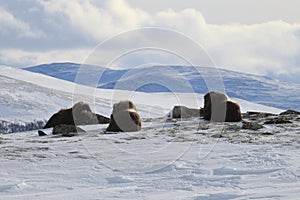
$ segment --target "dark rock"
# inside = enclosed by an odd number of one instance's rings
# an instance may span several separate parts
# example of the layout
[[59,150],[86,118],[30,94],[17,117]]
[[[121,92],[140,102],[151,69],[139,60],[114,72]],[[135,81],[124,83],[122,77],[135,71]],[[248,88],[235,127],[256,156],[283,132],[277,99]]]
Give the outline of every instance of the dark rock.
[[220,133],[217,133],[210,136],[213,138],[222,138],[224,136]]
[[247,111],[247,113],[249,116],[254,115],[259,115],[260,113],[261,112],[251,111]]
[[110,123],[110,118],[100,115],[101,114],[96,114],[97,120],[98,118],[98,123],[101,124],[105,124]]
[[274,135],[274,133],[268,132],[264,132],[260,134],[266,136]]
[[236,124],[229,124],[226,126],[226,130],[235,131],[239,131],[242,127]]
[[268,117],[277,116],[276,114],[263,112],[247,111],[246,115],[245,113],[245,118],[256,119],[266,118]]
[[247,113],[242,113],[242,118],[245,119],[249,118],[251,116]]
[[66,131],[66,133],[62,133],[61,136],[64,137],[71,137],[78,136],[78,133],[72,132],[67,133]]
[[292,122],[291,121],[280,118],[273,118],[275,119],[270,119],[264,122],[264,124],[291,124]]
[[[189,107],[181,106],[174,106],[174,109],[173,107],[171,117],[174,118],[185,118],[200,117],[201,115],[201,109],[187,108]],[[202,111],[203,113],[203,108]]]
[[300,115],[300,112],[293,110],[288,110],[286,111],[285,111],[279,114],[280,115]]
[[255,122],[249,122],[243,121],[242,129],[243,129],[256,130],[254,131],[264,128],[264,126]]
[[52,131],[53,136],[54,135],[61,134],[62,136],[66,136],[68,137],[78,135],[79,131],[80,132],[84,133],[85,131],[82,129],[73,125],[60,124],[60,125],[55,126]]
[[46,136],[48,135],[44,132],[40,130],[38,130],[38,135],[41,136]]

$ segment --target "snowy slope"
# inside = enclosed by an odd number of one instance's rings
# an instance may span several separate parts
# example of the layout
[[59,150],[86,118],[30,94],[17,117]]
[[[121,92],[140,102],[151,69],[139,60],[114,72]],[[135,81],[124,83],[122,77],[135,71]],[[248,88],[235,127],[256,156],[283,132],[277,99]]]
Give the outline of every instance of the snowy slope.
[[[126,99],[131,99],[137,104],[140,113],[143,118],[161,117],[165,115],[172,109],[174,105],[183,105],[196,108],[203,106],[203,94],[181,93],[148,93],[120,90],[97,89],[84,86],[77,85],[73,83],[48,76],[23,70],[5,66],[0,66],[0,82],[2,87],[0,89],[0,120],[8,124],[11,122],[22,124],[35,121],[45,121],[54,113],[63,108],[71,107],[75,102],[82,101],[88,102],[94,111],[103,115],[109,116],[111,111],[112,106],[115,102]],[[260,105],[239,99],[233,99],[239,102],[243,112],[250,111],[261,111],[277,113],[283,110]]]
[[[67,138],[51,135],[51,129],[44,130],[50,135],[43,137],[39,137],[36,131],[23,132],[15,134],[0,134],[0,199],[111,199],[177,199],[181,200],[190,199],[198,200],[251,199],[297,199],[299,195],[300,179],[300,167],[299,142],[300,125],[298,121],[292,124],[278,126],[268,125],[260,131],[243,130],[237,129],[240,123],[218,124],[209,124],[200,119],[196,119],[184,121],[165,121],[165,119],[156,119],[144,123],[142,131],[133,133],[113,134],[102,134],[107,125],[81,126],[88,132],[75,137]],[[62,107],[70,107],[74,101],[83,99],[89,101],[94,111],[108,115],[111,110],[111,104],[121,99],[129,98],[136,102],[138,110],[144,118],[163,116],[176,104],[198,107],[203,104],[203,94],[175,93],[147,93],[118,90],[96,89],[76,85],[72,83],[47,76],[5,66],[0,66],[0,76],[1,86],[0,91],[1,105],[0,110],[3,118],[29,120],[36,118],[46,118]],[[254,110],[278,113],[283,110],[264,106],[239,99],[233,99],[240,103],[243,111]],[[224,135],[220,139],[219,134]]]
[[[207,79],[213,80],[216,75],[215,69],[202,67],[176,66],[155,66],[140,68],[128,69],[120,70],[106,69],[93,66],[87,66],[85,72],[90,77],[102,75],[99,81],[98,87],[108,89],[135,90],[145,92],[183,92],[194,92],[203,94],[208,91],[203,75]],[[241,73],[222,69],[217,70],[224,83],[226,93],[231,97],[238,98],[257,103],[273,107],[284,109],[289,109],[300,110],[300,85],[276,80],[267,77]],[[77,73],[80,68],[80,64],[68,63],[55,63],[53,64],[42,65],[26,68],[27,70],[44,74],[59,78],[65,80],[76,82],[76,77]],[[98,71],[98,73],[93,73],[93,71]]]
[[34,119],[47,117],[51,114],[51,110],[56,110],[67,105],[71,105],[70,95],[66,93],[43,87],[19,80],[13,78],[7,77],[0,75],[1,92],[0,99],[0,109],[1,111],[0,118],[9,120],[20,119],[32,120]]

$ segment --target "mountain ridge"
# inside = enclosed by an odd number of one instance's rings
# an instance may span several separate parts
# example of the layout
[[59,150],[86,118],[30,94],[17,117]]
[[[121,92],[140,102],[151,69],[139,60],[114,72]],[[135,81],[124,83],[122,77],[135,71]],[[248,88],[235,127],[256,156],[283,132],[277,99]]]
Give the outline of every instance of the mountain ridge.
[[[231,98],[238,98],[264,105],[284,109],[289,109],[300,110],[300,84],[285,82],[265,76],[253,75],[253,74],[237,72],[225,69],[218,68],[200,67],[172,65],[173,66],[150,66],[142,68],[124,69],[106,69],[101,67],[89,65],[85,65],[85,71],[80,71],[80,64],[72,63],[50,63],[31,67],[23,68],[25,70],[47,75],[72,82],[76,82],[77,73],[80,72],[80,75],[90,77],[94,80],[99,80],[99,82],[95,83],[95,87],[106,89],[110,89],[131,90],[149,93],[158,92],[172,92],[205,93],[209,91],[204,78],[203,74],[209,79],[221,78],[223,82],[225,91]],[[96,77],[101,74],[101,77]]]

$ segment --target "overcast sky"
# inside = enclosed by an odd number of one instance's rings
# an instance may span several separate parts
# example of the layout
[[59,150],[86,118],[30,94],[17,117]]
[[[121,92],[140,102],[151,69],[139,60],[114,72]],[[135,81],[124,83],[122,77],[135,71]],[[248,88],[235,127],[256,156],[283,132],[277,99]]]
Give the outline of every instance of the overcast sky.
[[[115,35],[123,32],[145,27],[159,27],[180,32],[201,45],[213,60],[217,66],[228,69],[256,74],[269,75],[299,82],[300,72],[300,0],[187,0],[183,1],[165,0],[154,1],[144,0],[74,0],[70,1],[64,0],[29,0],[25,1],[19,0],[10,1],[0,0],[0,64],[23,67],[46,63],[67,61],[81,63],[85,62],[89,54],[98,44]],[[138,59],[132,54],[118,64],[125,66],[135,65],[151,61]],[[162,64],[181,64],[178,60],[170,56],[164,56]],[[110,46],[109,51],[113,52],[120,47],[120,43]],[[164,42],[164,37],[155,37],[156,42]],[[129,37],[127,43],[135,43],[136,39]],[[170,36],[169,40],[174,39],[173,43],[179,45],[176,38]],[[103,53],[102,57],[106,57],[109,53]],[[147,53],[143,52],[143,56],[147,56]]]

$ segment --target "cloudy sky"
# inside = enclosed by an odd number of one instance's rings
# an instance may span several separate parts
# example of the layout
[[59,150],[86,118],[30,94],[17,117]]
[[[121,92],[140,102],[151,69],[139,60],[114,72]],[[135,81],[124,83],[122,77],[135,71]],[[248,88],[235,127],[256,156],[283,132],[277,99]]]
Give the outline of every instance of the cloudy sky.
[[[50,0],[46,1],[40,0],[15,0],[11,1],[0,0],[0,64],[21,67],[25,67],[45,63],[68,61],[82,63],[86,61],[91,51],[104,41],[121,33],[145,27],[158,27],[179,32],[202,46],[217,66],[232,70],[271,76],[300,83],[300,38],[300,0],[187,0],[183,1],[165,0],[156,1],[140,0]],[[125,66],[137,65],[136,61],[141,59],[132,54],[118,64]],[[179,60],[171,56],[164,56],[162,64],[180,64]],[[108,50],[112,52],[120,48],[120,44],[113,43]],[[172,44],[181,45],[175,37],[168,37]],[[165,37],[155,37],[156,43],[165,42]],[[128,37],[126,43],[136,43],[136,38]],[[147,53],[143,52],[143,56],[147,58]],[[103,53],[102,58],[109,54]],[[142,62],[152,62],[146,59]],[[150,53],[149,57],[155,56]],[[161,61],[155,60],[156,64]]]

